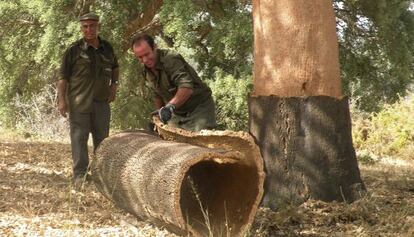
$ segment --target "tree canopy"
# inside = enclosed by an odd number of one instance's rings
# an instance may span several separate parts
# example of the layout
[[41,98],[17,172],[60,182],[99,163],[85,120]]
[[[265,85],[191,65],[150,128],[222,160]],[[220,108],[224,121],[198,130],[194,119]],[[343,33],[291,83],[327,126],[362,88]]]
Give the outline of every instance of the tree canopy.
[[[28,100],[45,87],[58,79],[58,69],[62,53],[71,43],[81,36],[77,19],[83,12],[94,11],[101,15],[101,35],[112,42],[120,59],[122,78],[121,92],[115,107],[116,111],[124,113],[119,119],[127,117],[137,122],[137,127],[144,119],[139,114],[152,108],[142,96],[147,96],[145,88],[140,81],[139,67],[128,50],[130,37],[136,32],[146,32],[157,36],[157,42],[164,47],[172,47],[180,52],[195,65],[203,77],[212,81],[221,79],[216,75],[229,76],[239,80],[247,80],[251,78],[253,59],[252,3],[248,0],[184,0],[180,1],[168,0],[117,1],[111,0],[96,1],[92,0],[17,0],[0,2],[0,76],[0,113],[5,117],[10,117],[13,111],[13,100],[17,97]],[[409,8],[413,1],[403,0],[334,0],[333,4],[337,17],[337,29],[340,46],[340,57],[342,77],[345,93],[350,96],[360,108],[369,111],[377,110],[382,103],[395,101],[399,95],[404,95],[408,86],[414,79],[414,63],[413,59],[414,45],[414,13]]]

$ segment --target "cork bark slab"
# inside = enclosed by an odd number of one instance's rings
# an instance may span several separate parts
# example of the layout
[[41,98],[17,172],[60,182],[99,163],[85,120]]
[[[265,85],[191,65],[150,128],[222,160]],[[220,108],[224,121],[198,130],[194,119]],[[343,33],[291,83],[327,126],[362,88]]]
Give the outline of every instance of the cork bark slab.
[[156,126],[160,134],[164,139],[144,131],[124,132],[112,136],[104,140],[96,152],[96,157],[91,165],[92,175],[98,189],[118,206],[142,219],[147,220],[159,226],[163,226],[176,233],[185,235],[189,233],[194,236],[206,236],[210,234],[217,236],[228,234],[232,236],[243,236],[248,229],[253,220],[262,196],[264,179],[263,164],[259,149],[255,144],[253,139],[249,134],[236,132],[225,132],[203,131],[199,133],[194,133],[165,126],[156,120]]

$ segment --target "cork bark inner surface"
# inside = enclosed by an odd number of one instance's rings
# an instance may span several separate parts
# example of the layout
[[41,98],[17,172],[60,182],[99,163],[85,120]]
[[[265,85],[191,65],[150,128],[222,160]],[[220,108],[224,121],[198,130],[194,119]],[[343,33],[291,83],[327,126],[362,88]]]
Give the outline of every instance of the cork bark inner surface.
[[206,130],[196,133],[163,125],[155,116],[153,120],[156,126],[157,133],[165,140],[176,141],[220,151],[233,159],[220,158],[201,161],[191,166],[187,171],[183,180],[181,190],[180,208],[191,232],[196,235],[205,236],[211,235],[216,236],[243,236],[253,221],[263,194],[264,172],[262,159],[259,148],[248,133],[228,131],[216,131]]

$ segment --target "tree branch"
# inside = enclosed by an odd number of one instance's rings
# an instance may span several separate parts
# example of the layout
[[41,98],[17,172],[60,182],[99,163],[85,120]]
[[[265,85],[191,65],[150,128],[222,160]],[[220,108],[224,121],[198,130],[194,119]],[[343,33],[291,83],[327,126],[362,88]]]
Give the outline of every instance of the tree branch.
[[163,2],[162,0],[154,0],[149,2],[143,13],[139,15],[134,19],[129,22],[126,30],[125,37],[127,39],[137,32],[147,30],[160,25],[159,22],[158,18],[156,18],[157,13],[158,13],[162,6]]

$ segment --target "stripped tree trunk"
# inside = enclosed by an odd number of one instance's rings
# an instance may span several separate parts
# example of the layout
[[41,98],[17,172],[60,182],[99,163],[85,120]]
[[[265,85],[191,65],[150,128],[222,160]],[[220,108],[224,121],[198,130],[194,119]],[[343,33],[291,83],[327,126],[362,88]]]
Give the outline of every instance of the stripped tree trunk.
[[276,209],[280,203],[300,203],[310,198],[328,201],[334,200],[351,201],[357,199],[365,188],[361,179],[352,142],[348,98],[342,98],[337,39],[335,29],[335,18],[331,0],[302,1],[298,0],[253,0],[254,32],[255,36],[254,53],[254,89],[249,101],[249,123],[250,131],[260,146],[267,174],[265,189],[264,205]]

